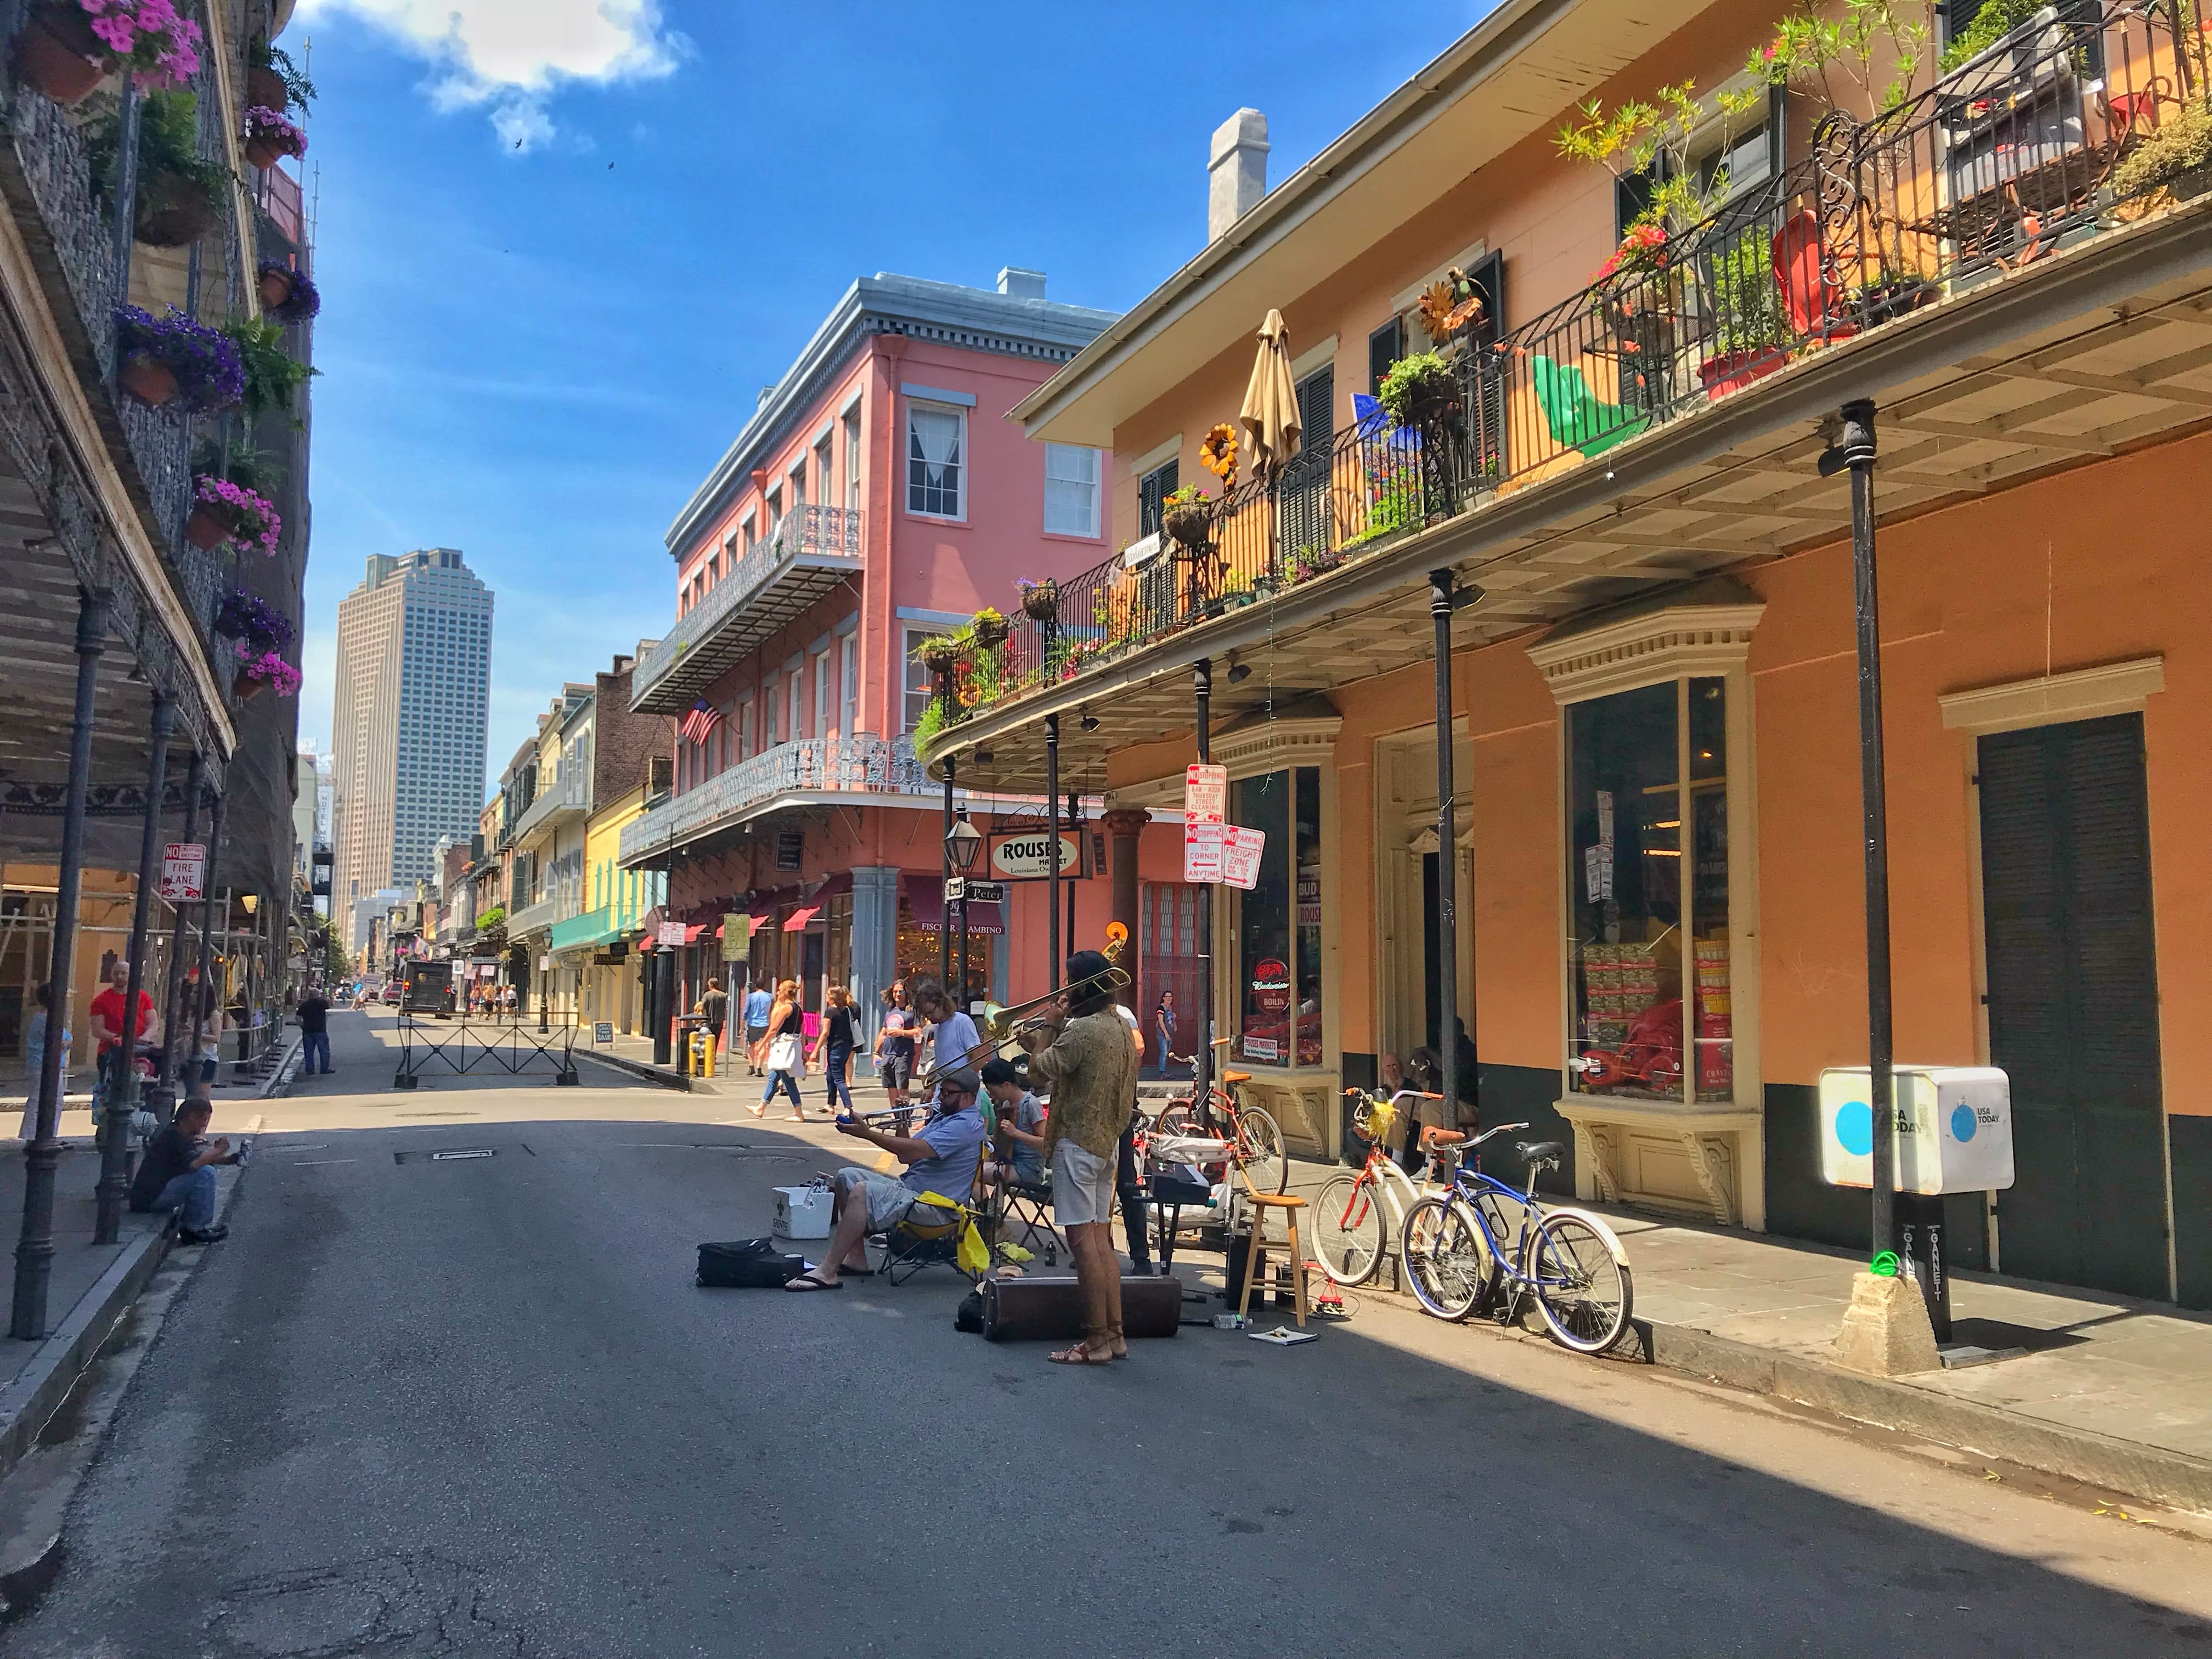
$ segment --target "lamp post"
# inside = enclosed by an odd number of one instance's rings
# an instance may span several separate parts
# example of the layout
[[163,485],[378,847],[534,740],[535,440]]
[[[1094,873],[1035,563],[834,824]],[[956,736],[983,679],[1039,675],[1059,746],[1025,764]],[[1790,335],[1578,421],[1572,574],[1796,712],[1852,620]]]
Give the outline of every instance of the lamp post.
[[[981,849],[982,838],[970,823],[967,805],[960,805],[945,838],[945,859],[948,870],[957,870],[963,877],[973,867]],[[964,1010],[969,1003],[968,904],[964,894],[957,902],[959,918],[959,943],[957,966],[959,990],[955,1006]]]

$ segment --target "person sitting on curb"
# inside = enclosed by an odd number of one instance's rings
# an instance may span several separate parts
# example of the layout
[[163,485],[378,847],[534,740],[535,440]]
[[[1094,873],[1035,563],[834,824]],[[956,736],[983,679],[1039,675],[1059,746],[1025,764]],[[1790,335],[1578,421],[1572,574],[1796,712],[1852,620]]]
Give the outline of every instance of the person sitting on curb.
[[943,1077],[932,1115],[912,1138],[879,1131],[848,1116],[835,1119],[836,1129],[888,1152],[908,1166],[902,1178],[849,1165],[837,1172],[833,1187],[833,1231],[819,1265],[786,1283],[786,1291],[805,1292],[842,1289],[841,1272],[869,1274],[864,1241],[870,1233],[885,1232],[908,1217],[933,1225],[947,1212],[915,1202],[926,1192],[966,1204],[975,1182],[987,1133],[972,1086],[952,1076]]
[[157,1133],[147,1146],[130,1190],[130,1209],[137,1213],[179,1213],[180,1242],[191,1244],[211,1243],[227,1236],[227,1228],[214,1224],[216,1187],[214,1166],[240,1161],[226,1138],[207,1144],[204,1137],[212,1113],[212,1102],[202,1097],[191,1097],[179,1104],[171,1126]]

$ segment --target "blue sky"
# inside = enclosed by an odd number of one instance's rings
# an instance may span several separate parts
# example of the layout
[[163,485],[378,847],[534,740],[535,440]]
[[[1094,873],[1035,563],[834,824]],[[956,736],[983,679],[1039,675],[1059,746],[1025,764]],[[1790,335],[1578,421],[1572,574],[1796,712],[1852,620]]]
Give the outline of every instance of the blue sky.
[[280,44],[310,58],[319,95],[309,125],[319,289],[302,742],[329,748],[336,608],[373,553],[454,545],[496,592],[488,782],[566,679],[588,676],[673,615],[674,574],[661,538],[678,510],[851,279],[879,270],[988,286],[1006,263],[1047,270],[1052,297],[1110,309],[1131,305],[1203,243],[1207,137],[1237,106],[1258,106],[1271,120],[1271,181],[1286,177],[1486,10],[1480,2],[1252,6],[757,4],[712,0],[307,0]]

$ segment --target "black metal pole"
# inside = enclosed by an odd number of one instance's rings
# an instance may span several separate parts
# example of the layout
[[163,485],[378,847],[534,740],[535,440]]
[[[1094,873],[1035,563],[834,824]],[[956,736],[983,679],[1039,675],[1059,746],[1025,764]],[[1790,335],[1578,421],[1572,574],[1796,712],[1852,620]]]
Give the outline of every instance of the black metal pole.
[[[949,885],[952,873],[951,839],[955,820],[954,796],[956,766],[955,757],[948,754],[945,763],[943,807],[944,835],[941,840],[944,884]],[[942,899],[943,885],[940,886],[940,982],[949,989],[952,983],[953,950],[951,931],[952,916],[950,902]]]
[[[176,906],[163,1007],[163,1079],[149,1102],[149,1108],[165,1127],[173,1116],[180,1060],[177,1053],[178,1026],[182,1018],[183,999],[187,987],[185,963],[189,910],[186,902],[179,901]],[[185,817],[181,834],[182,844],[191,844],[198,825],[199,798],[204,781],[204,759],[196,747],[190,758],[185,785]]]
[[52,1233],[54,1188],[61,1146],[58,1136],[64,1042],[71,1015],[71,990],[99,662],[104,646],[106,595],[82,589],[76,641],[78,665],[49,970],[52,991],[46,1044],[38,1083],[39,1107],[34,1136],[26,1151],[23,1210],[13,1290],[10,1335],[16,1340],[40,1340],[47,1334],[47,1302],[54,1246]]
[[[202,1036],[213,988],[211,984],[213,925],[222,831],[226,813],[227,796],[218,793],[211,808],[209,848],[201,914],[197,988],[191,1012],[191,1034],[183,1064],[190,1072],[198,1073]],[[186,1097],[197,1092],[196,1087],[185,1090]],[[228,932],[227,903],[223,921]]]
[[[1456,815],[1454,745],[1455,722],[1452,678],[1451,621],[1455,607],[1455,575],[1450,568],[1431,572],[1431,606],[1434,636],[1438,851],[1437,854],[1438,935],[1437,964],[1438,1048],[1445,1127],[1455,1124],[1460,1095],[1458,1029],[1456,872]],[[1479,1121],[1479,1070],[1475,1079]]]
[[1051,830],[1048,836],[1048,991],[1057,992],[1061,987],[1062,945],[1060,909],[1059,741],[1060,738],[1060,716],[1054,712],[1045,716],[1047,814]]
[[[1077,946],[1077,908],[1078,883],[1072,879],[1066,883],[1066,937],[1071,953]],[[1083,859],[1083,827],[1077,810],[1079,798],[1073,791],[1066,796],[1066,821],[1069,830],[1077,838],[1079,871]]]
[[99,1129],[102,1170],[95,1188],[95,1244],[113,1243],[118,1237],[129,1182],[131,1122],[138,1104],[138,1085],[135,1063],[137,1011],[143,991],[145,947],[152,895],[159,868],[161,796],[166,778],[167,750],[174,718],[174,705],[158,691],[153,696],[150,721],[151,741],[142,828],[142,845],[129,945],[130,963],[125,1003],[125,1038],[119,1045],[118,1076],[110,1088],[106,1114]]
[[653,1063],[659,1066],[669,1066],[672,1057],[672,1035],[675,988],[675,961],[673,951],[664,945],[658,949],[654,963],[653,1006],[652,1018],[654,1048]]
[[138,170],[139,137],[142,121],[141,100],[133,77],[126,73],[122,79],[118,114],[116,185],[111,233],[116,294],[123,300],[128,300],[132,254],[135,243],[135,204]]
[[[1211,1090],[1212,1075],[1214,1004],[1212,948],[1214,906],[1218,887],[1209,885],[1202,890],[1197,916],[1199,968],[1197,1022],[1198,1041],[1194,1046],[1193,1098],[1200,1123],[1211,1123]],[[1210,764],[1210,709],[1212,672],[1210,659],[1200,658],[1194,665],[1196,755],[1200,764]]]
[[1873,475],[1876,452],[1874,404],[1856,399],[1842,408],[1843,431],[1831,451],[1850,473],[1854,588],[1859,692],[1869,1047],[1869,1100],[1874,1122],[1872,1146],[1872,1252],[1896,1249],[1893,1154],[1893,1021],[1884,733],[1881,694]]
[[550,970],[544,964],[549,958],[548,955],[541,954],[538,971],[540,995],[539,1030],[542,1035],[550,1032],[549,1009],[550,983]]

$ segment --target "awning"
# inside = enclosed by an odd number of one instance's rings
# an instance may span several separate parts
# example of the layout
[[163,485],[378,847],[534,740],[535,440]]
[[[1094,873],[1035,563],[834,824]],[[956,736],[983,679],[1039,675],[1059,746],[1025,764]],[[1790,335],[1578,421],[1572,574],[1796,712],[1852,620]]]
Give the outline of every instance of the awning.
[[782,931],[788,933],[803,932],[819,915],[823,907],[819,904],[810,904],[793,910],[784,921]]
[[[945,924],[942,878],[936,875],[901,874],[901,890],[915,926],[926,931],[939,932]],[[1003,935],[1006,931],[1000,902],[971,902],[968,907],[968,932],[978,935]]]
[[601,946],[623,937],[623,930],[613,925],[613,913],[610,908],[603,908],[553,925],[550,933],[550,950],[556,953]]

